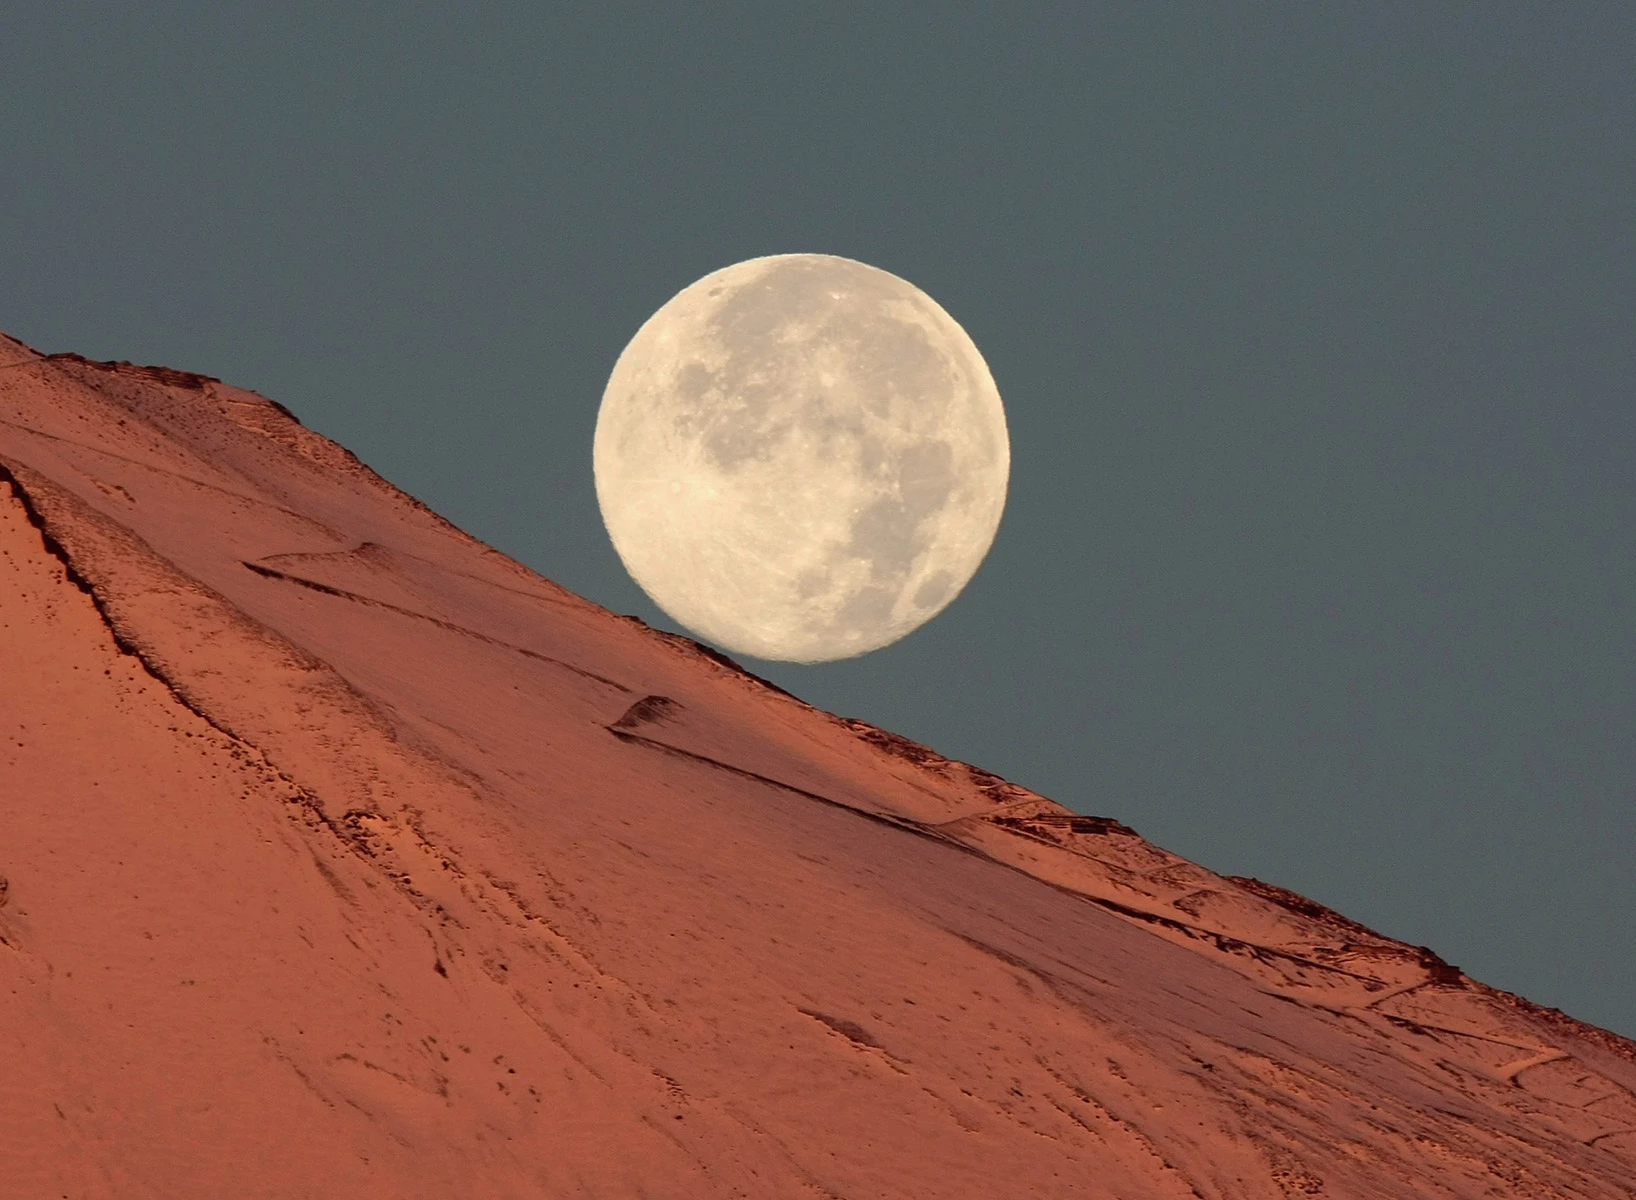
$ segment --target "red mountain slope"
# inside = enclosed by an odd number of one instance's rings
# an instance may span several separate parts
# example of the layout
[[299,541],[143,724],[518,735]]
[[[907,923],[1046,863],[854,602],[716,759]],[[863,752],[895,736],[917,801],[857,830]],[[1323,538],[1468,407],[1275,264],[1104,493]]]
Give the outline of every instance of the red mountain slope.
[[458,531],[265,399],[194,375],[51,356],[0,338],[0,963],[0,1195],[22,1197],[1070,1197],[1629,1197],[1636,1194],[1636,1045],[1476,983],[1440,960],[1265,883],[1221,877],[1149,844],[1116,822],[1082,815],[886,733],[813,710],[704,650],[578,599]]

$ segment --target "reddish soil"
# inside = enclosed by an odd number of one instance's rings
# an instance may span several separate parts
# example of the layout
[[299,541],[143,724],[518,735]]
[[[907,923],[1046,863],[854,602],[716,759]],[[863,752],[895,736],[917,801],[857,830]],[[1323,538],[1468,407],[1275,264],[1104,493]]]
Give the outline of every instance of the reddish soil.
[[1114,819],[1085,816],[893,735],[811,709],[703,648],[601,610],[463,534],[264,398],[185,372],[43,355],[0,337],[0,1196],[13,1197],[887,1197],[1630,1197],[1636,1194],[1636,1046],[1475,982],[1427,950],[1398,943],[1273,884],[1221,877],[1150,844]]

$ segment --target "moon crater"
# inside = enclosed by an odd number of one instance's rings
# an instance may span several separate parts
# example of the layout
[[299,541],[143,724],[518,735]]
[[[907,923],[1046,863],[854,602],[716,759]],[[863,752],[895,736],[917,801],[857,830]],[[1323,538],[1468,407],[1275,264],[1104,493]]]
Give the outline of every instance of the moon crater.
[[593,453],[598,500],[614,546],[634,579],[662,609],[687,628],[731,650],[765,658],[813,662],[854,656],[896,641],[942,610],[968,582],[990,546],[1003,508],[1010,465],[1003,406],[986,365],[965,331],[927,295],[897,276],[849,259],[805,254],[753,259],[715,272],[680,292],[642,326],[615,364],[599,413]]

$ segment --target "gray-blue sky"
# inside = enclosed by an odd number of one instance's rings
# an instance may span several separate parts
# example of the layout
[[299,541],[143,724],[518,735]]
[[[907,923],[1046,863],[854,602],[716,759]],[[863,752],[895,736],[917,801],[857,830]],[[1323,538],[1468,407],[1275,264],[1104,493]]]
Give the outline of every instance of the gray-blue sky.
[[1140,831],[1214,868],[1286,884],[1534,999],[1636,1034],[1636,639],[1633,199],[1636,194],[1636,21],[1626,5],[1164,4],[1021,6],[209,5],[156,2],[0,8],[0,327],[40,347],[198,369],[265,392],[478,535],[599,602],[664,623],[622,572],[596,517],[589,448],[600,389],[621,347],[652,309],[706,271],[757,254],[816,250],[870,261],[927,289],[985,352],[1008,405],[1014,460],[1011,502],[990,560],[949,612],[901,644],[857,661],[808,668],[747,664],[815,703],[890,727]]

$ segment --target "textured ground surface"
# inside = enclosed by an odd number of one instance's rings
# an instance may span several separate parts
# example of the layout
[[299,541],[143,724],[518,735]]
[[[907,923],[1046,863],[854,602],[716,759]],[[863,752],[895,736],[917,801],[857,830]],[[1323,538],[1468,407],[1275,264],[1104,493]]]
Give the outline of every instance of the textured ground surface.
[[1138,838],[879,731],[812,710],[698,649],[578,599],[458,532],[261,397],[182,373],[47,358],[0,337],[0,1131],[0,1192],[9,1197],[986,1197],[1628,1197],[1636,1194],[1636,1045],[1472,982],[1427,951],[1393,942],[1274,887],[1217,876]]

